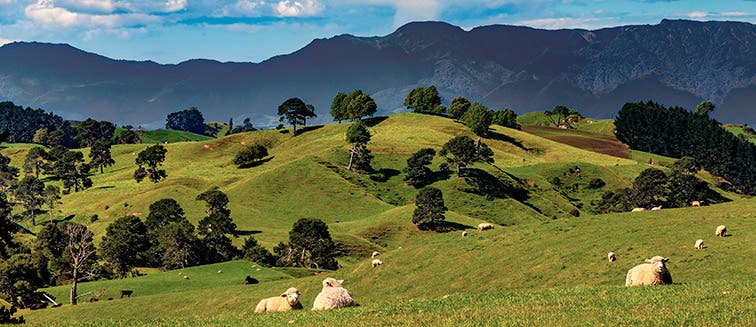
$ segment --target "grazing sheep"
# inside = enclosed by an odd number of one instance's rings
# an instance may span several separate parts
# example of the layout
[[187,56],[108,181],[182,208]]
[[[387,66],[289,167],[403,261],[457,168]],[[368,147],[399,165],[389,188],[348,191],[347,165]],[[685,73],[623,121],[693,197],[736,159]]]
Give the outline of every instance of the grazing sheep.
[[672,280],[671,275],[665,264],[670,259],[659,256],[644,260],[646,263],[638,265],[629,270],[626,277],[626,286],[637,286],[656,285],[671,284]]
[[300,291],[296,288],[290,288],[280,295],[281,296],[267,298],[260,301],[255,308],[255,313],[270,312],[279,312],[302,309],[303,307],[299,301]]
[[132,296],[133,290],[121,290],[120,293],[120,298],[124,298],[122,297],[126,296],[130,298],[131,294]]
[[373,258],[374,258],[380,255],[381,253],[377,251],[374,251],[371,256]]
[[660,205],[658,206],[652,207],[651,210],[653,211],[657,210],[661,210],[662,208],[662,206]]
[[188,280],[190,279],[189,276],[185,275],[184,274],[183,279]]
[[218,270],[217,274],[218,273],[219,274],[223,273],[222,270]]
[[323,289],[317,296],[314,302],[312,310],[327,310],[353,306],[355,305],[354,301],[348,291],[342,287],[343,280],[337,280],[328,276],[323,282]]
[[372,267],[374,268],[379,266],[383,264],[383,262],[379,259],[373,259],[372,262]]
[[638,208],[634,208],[630,211],[633,212],[641,212],[646,210],[645,208],[639,207]]
[[725,237],[727,232],[726,227],[725,225],[721,225],[716,228],[716,236]]
[[467,231],[463,231],[462,234],[463,237],[465,237],[469,234],[468,233]]
[[608,260],[609,262],[613,262],[616,261],[616,257],[614,252],[609,252],[607,255]]
[[494,227],[492,224],[488,223],[481,223],[479,224],[478,225],[478,231],[481,232],[489,229],[493,229]]
[[700,201],[696,200],[691,202],[691,206],[695,207],[699,207],[701,206],[703,201]]
[[249,285],[254,284],[258,284],[259,282],[258,280],[248,275],[247,275],[245,279],[245,284]]
[[703,241],[702,239],[698,239],[695,243],[694,248],[697,249],[703,249]]

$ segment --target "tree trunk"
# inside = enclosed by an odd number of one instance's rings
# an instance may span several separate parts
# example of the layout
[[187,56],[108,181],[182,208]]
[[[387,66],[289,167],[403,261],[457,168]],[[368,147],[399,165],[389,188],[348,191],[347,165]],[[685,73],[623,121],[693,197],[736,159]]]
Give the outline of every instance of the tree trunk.
[[33,208],[29,211],[31,211],[32,225],[35,226],[36,226],[35,213]]
[[76,305],[77,303],[77,297],[78,269],[74,268],[72,272],[73,278],[73,280],[70,293],[70,299],[71,305]]
[[354,146],[353,144],[353,148],[350,151],[350,159],[347,167],[346,168],[346,169],[351,171],[352,169],[352,165],[354,156],[356,152],[356,142]]
[[456,173],[458,178],[461,177],[461,167],[460,163],[456,163]]

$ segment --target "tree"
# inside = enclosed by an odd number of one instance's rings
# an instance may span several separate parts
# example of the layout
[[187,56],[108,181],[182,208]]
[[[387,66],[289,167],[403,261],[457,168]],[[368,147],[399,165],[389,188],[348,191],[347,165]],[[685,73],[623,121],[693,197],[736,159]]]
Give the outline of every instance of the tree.
[[66,251],[67,239],[60,224],[46,224],[38,233],[33,248],[33,256],[36,266],[40,267],[40,271],[44,271],[44,278],[47,283],[55,285],[64,280],[70,280],[70,274],[71,270],[69,261],[66,257]]
[[266,156],[268,156],[268,152],[266,147],[260,144],[252,144],[247,146],[238,152],[232,162],[240,168],[244,168],[253,166]]
[[250,235],[245,241],[242,249],[243,257],[246,259],[266,267],[270,267],[274,265],[276,260],[272,253],[265,248],[258,244],[258,243],[254,237]]
[[414,153],[411,157],[407,159],[407,166],[403,170],[406,176],[404,180],[410,185],[416,187],[421,187],[431,182],[432,178],[432,171],[426,166],[431,164],[434,156],[436,155],[436,151],[431,148],[425,148]]
[[49,157],[47,153],[43,147],[33,147],[28,152],[23,165],[23,169],[26,174],[34,173],[35,177],[39,179],[39,174]]
[[91,278],[95,276],[96,254],[96,249],[93,243],[93,234],[86,226],[73,223],[68,223],[64,225],[63,230],[67,240],[66,253],[70,263],[72,283],[70,294],[70,301],[72,305],[77,305],[77,292],[78,282]]
[[116,220],[106,228],[106,234],[103,238],[100,248],[102,257],[111,264],[119,278],[124,278],[129,271],[134,267],[140,266],[146,263],[145,255],[150,246],[147,234],[147,229],[145,224],[136,216],[126,216]]
[[35,212],[44,202],[44,198],[42,197],[45,186],[43,182],[33,176],[25,176],[18,184],[14,192],[15,199],[21,202],[26,210],[29,211],[31,217],[32,225],[36,225]]
[[26,320],[22,317],[24,316],[12,317],[17,311],[16,307],[12,306],[6,309],[3,305],[0,309],[0,325],[11,324],[24,324]]
[[666,199],[665,205],[671,208],[687,207],[694,201],[702,200],[707,198],[710,191],[707,183],[699,179],[695,176],[689,173],[679,170],[674,170],[669,176],[666,185],[668,192]]
[[470,101],[464,97],[460,96],[453,99],[448,109],[447,113],[449,117],[459,121],[460,118],[464,116],[464,115],[470,107],[471,105]]
[[230,210],[226,207],[229,202],[227,195],[215,187],[198,195],[195,200],[206,202],[206,210],[207,216],[198,222],[198,232],[203,238],[203,244],[205,248],[204,259],[204,263],[212,263],[230,260],[239,254],[238,249],[233,246],[226,234],[237,234],[236,225],[230,217]]
[[90,166],[95,168],[99,168],[101,174],[103,172],[104,167],[108,167],[116,164],[111,155],[111,147],[110,143],[102,140],[98,140],[92,145],[89,156],[90,160]]
[[170,129],[184,131],[199,134],[205,134],[205,127],[204,118],[201,112],[195,107],[191,107],[182,111],[170,113],[167,117],[165,128]]
[[491,123],[502,126],[516,129],[520,129],[520,125],[517,122],[517,114],[513,110],[509,109],[503,109],[505,110],[493,111],[492,116]]
[[653,206],[664,204],[668,193],[666,186],[667,182],[667,175],[662,171],[655,168],[648,168],[640,173],[640,175],[633,181],[633,204],[637,207],[649,208]]
[[162,266],[167,269],[184,268],[199,263],[197,252],[199,242],[194,233],[194,227],[188,220],[184,219],[178,222],[170,223],[161,230],[158,236],[159,249],[159,253],[162,253]]
[[366,144],[370,141],[371,137],[370,133],[365,124],[361,121],[356,121],[351,124],[347,130],[346,137],[347,142],[354,144],[350,151],[350,158],[349,163],[346,169],[350,170],[354,169],[360,171],[368,172],[372,170],[370,163],[372,156],[366,146]]
[[166,171],[160,168],[166,157],[167,150],[161,144],[157,144],[148,147],[139,153],[135,161],[138,166],[134,173],[134,177],[137,182],[138,183],[147,177],[156,184],[162,179],[167,177]]
[[32,140],[33,143],[43,145],[47,145],[48,143],[48,129],[46,128],[40,128],[36,130]]
[[292,230],[289,233],[289,243],[285,244],[281,243],[274,249],[278,256],[278,264],[281,266],[297,266],[309,268],[326,269],[336,270],[338,267],[338,263],[335,258],[336,247],[333,242],[327,226],[322,220],[309,218],[302,218],[294,223]]
[[552,110],[551,112],[546,111],[547,117],[553,116],[551,115],[556,115],[556,121],[555,126],[558,126],[557,127],[562,125],[562,120],[567,117],[570,111],[568,107],[561,105],[556,105]]
[[290,98],[283,102],[278,108],[278,114],[281,122],[286,121],[293,126],[293,135],[297,135],[296,126],[299,125],[306,125],[306,118],[318,117],[314,112],[314,106],[305,104],[301,99],[294,97],[296,98]]
[[485,143],[473,141],[469,136],[458,136],[457,137],[450,139],[443,147],[439,154],[445,158],[449,164],[453,164],[456,169],[456,173],[457,177],[461,177],[461,168],[465,167],[470,164],[477,161],[481,161],[489,163],[493,163],[493,152]]
[[159,240],[159,236],[168,225],[174,223],[178,223],[186,220],[184,211],[175,199],[169,198],[165,198],[152,203],[149,208],[149,213],[145,221],[145,226],[147,230],[147,236],[150,243],[150,247],[146,256],[148,266],[154,267],[162,265],[162,254]]
[[50,217],[50,222],[53,223],[53,212],[56,205],[61,204],[60,200],[61,198],[60,193],[60,188],[54,185],[49,184],[45,186],[42,196],[44,203],[48,208],[48,212]]
[[12,204],[7,199],[5,192],[0,192],[0,261],[8,258],[17,245],[12,233],[16,229],[13,223],[10,219],[10,215],[12,208]]
[[114,136],[115,131],[115,127],[111,122],[105,121],[97,121],[90,118],[79,124],[75,129],[77,134],[73,138],[78,141],[79,141],[80,145],[86,147],[91,147],[98,141],[103,141],[109,144]]
[[412,221],[422,230],[435,230],[445,219],[444,213],[449,209],[445,207],[442,191],[440,189],[433,187],[425,187],[419,191],[416,197],[416,204],[417,208],[414,211]]
[[139,133],[133,130],[129,129],[125,129],[119,134],[118,138],[118,142],[121,144],[137,144],[141,143],[141,137]]
[[349,101],[348,99],[348,95],[339,91],[334,97],[330,109],[330,113],[334,121],[338,121],[340,123],[344,120],[348,119],[347,105]]
[[[243,124],[241,126],[229,127],[229,134],[234,134],[253,131],[257,130],[253,126],[250,118],[248,117],[243,120]],[[232,123],[232,120],[230,120],[230,123]]]
[[15,185],[17,178],[19,174],[19,168],[15,167],[9,165],[11,160],[11,159],[1,154],[0,155],[0,191],[6,191],[11,187]]
[[39,302],[40,295],[37,291],[38,288],[44,287],[44,281],[39,274],[37,269],[30,255],[25,253],[12,255],[8,260],[0,260],[0,297],[12,305],[24,308]]
[[467,111],[462,118],[462,120],[471,130],[475,134],[480,137],[485,137],[491,124],[491,114],[487,107],[479,103],[473,103]]
[[441,104],[441,99],[435,86],[426,87],[417,87],[410,92],[404,100],[403,104],[409,109],[419,113],[432,113],[443,112]]
[[83,153],[76,151],[71,151],[61,146],[54,148],[48,153],[51,164],[45,168],[50,174],[63,181],[63,189],[65,193],[69,193],[72,188],[76,192],[83,190],[92,186],[92,182],[89,176],[90,166],[84,162],[84,157]]
[[372,97],[360,90],[354,90],[348,97],[348,102],[346,106],[348,119],[356,120],[360,120],[366,116],[371,116],[375,114],[377,110],[377,106],[375,102]]
[[703,101],[696,106],[696,109],[695,114],[701,116],[707,116],[708,118],[709,113],[713,111],[715,107],[713,103],[709,101]]

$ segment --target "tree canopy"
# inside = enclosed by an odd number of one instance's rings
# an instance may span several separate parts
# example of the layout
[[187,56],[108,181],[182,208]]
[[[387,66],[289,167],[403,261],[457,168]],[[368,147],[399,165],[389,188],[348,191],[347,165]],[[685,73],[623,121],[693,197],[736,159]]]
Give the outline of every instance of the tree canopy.
[[199,134],[205,134],[205,124],[203,114],[195,107],[191,107],[181,111],[170,113],[167,117],[165,128],[170,129],[184,131]]
[[407,159],[407,166],[402,170],[405,174],[405,181],[410,185],[416,187],[421,187],[432,182],[432,171],[426,166],[431,164],[433,158],[436,154],[435,150],[431,148],[424,148],[411,155],[411,157]]
[[471,105],[470,101],[464,97],[460,96],[453,99],[447,111],[448,116],[453,119],[458,120],[467,112]]
[[421,189],[416,196],[416,208],[413,213],[413,223],[417,225],[420,230],[435,230],[445,219],[444,213],[449,209],[445,207],[442,191],[437,188],[428,186]]
[[479,103],[473,103],[470,107],[462,117],[462,121],[470,128],[472,132],[478,136],[483,137],[487,136],[489,127],[490,127],[492,119],[491,118],[491,113],[487,107]]
[[328,227],[322,220],[309,218],[303,218],[295,222],[289,234],[289,244],[280,243],[274,250],[278,256],[278,265],[283,266],[296,266],[309,268],[328,269],[334,270],[338,269],[338,263],[335,258],[336,247],[332,240]]
[[161,144],[157,144],[148,147],[137,155],[135,161],[138,166],[134,173],[134,177],[137,183],[141,182],[144,178],[148,178],[155,183],[157,183],[162,179],[167,177],[166,171],[160,168],[166,156],[167,150]]
[[419,113],[441,113],[446,110],[441,105],[441,99],[435,86],[433,85],[428,87],[418,87],[412,90],[405,98],[403,104],[409,109]]
[[299,98],[294,97],[286,100],[278,107],[278,114],[281,122],[287,122],[293,126],[293,134],[296,135],[297,131],[296,129],[297,125],[305,126],[307,118],[317,117],[314,111],[314,106],[306,104],[304,101]]
[[250,144],[238,152],[232,162],[240,168],[250,167],[258,163],[262,159],[269,155],[266,147],[260,144]]
[[458,136],[449,140],[443,147],[439,154],[445,158],[449,164],[454,164],[457,176],[461,178],[462,168],[477,161],[481,161],[489,163],[493,163],[493,151],[484,143],[480,142],[476,142],[467,136]]
[[119,278],[124,278],[129,271],[134,267],[143,266],[147,261],[145,256],[150,245],[147,233],[146,225],[136,216],[126,216],[113,221],[106,229],[106,235],[103,237],[100,248],[102,257],[112,266]]
[[82,147],[92,147],[97,141],[101,141],[106,144],[110,144],[113,138],[115,131],[115,127],[111,122],[105,121],[99,121],[89,118],[75,127],[76,133],[74,137],[79,142]]

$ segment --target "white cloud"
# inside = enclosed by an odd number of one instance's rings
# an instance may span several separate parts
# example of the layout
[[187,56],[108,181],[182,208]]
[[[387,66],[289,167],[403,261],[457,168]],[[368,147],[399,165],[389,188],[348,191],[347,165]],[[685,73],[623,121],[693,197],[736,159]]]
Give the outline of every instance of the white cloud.
[[12,40],[6,39],[0,37],[0,46],[2,46],[9,43],[13,42]]
[[165,12],[175,12],[180,11],[186,9],[187,5],[187,0],[167,0],[165,4]]
[[690,18],[698,19],[707,17],[709,14],[706,12],[698,11],[694,11],[689,13],[686,15]]
[[545,18],[519,21],[514,23],[516,25],[522,25],[536,28],[551,29],[567,29],[576,28],[591,29],[596,27],[595,23],[598,20],[594,18],[573,18],[563,17],[561,18]]
[[265,1],[258,1],[242,0],[238,0],[234,6],[240,12],[248,14],[257,12],[266,5]]
[[278,16],[285,17],[294,17],[311,16],[319,14],[325,7],[319,2],[315,0],[283,0],[274,5],[274,10]]
[[442,6],[442,0],[370,0],[367,2],[374,4],[380,4],[393,6],[396,11],[394,18],[394,25],[397,27],[413,21],[420,21],[437,20],[439,19]]
[[751,14],[747,12],[736,11],[734,12],[723,12],[719,14],[722,16],[733,17],[750,16]]
[[59,7],[67,8],[67,9],[75,11],[93,12],[106,13],[111,13],[117,9],[116,3],[110,0],[63,0],[58,3]]
[[144,14],[110,14],[104,15],[80,13],[70,11],[64,8],[55,7],[53,0],[39,0],[36,4],[32,4],[27,6],[24,11],[26,16],[36,23],[47,26],[76,27],[94,28],[99,27],[116,27],[140,25],[157,22],[160,18]]
[[84,41],[89,41],[97,38],[104,35],[112,36],[122,40],[127,40],[132,38],[136,34],[142,34],[146,33],[146,29],[143,27],[138,28],[118,28],[98,29],[94,29],[84,32],[83,37]]

